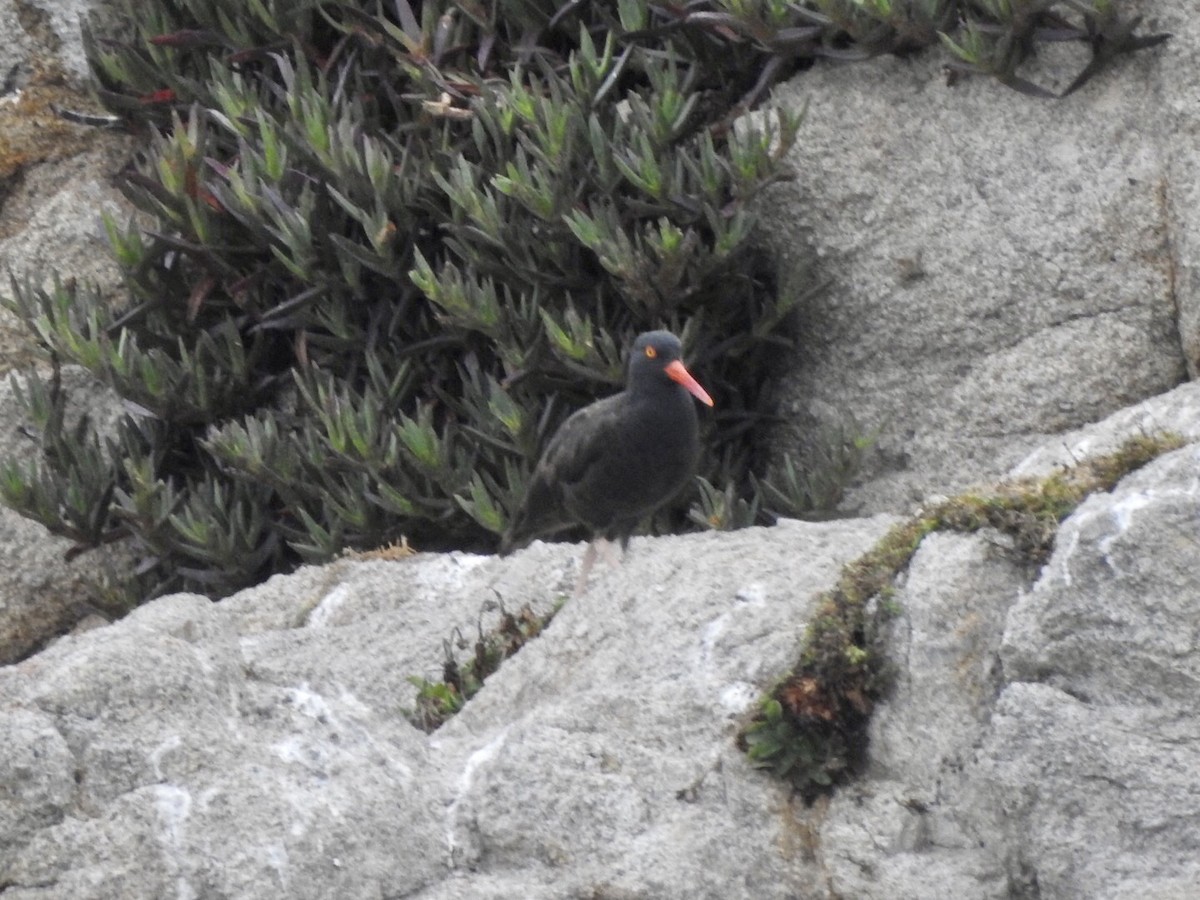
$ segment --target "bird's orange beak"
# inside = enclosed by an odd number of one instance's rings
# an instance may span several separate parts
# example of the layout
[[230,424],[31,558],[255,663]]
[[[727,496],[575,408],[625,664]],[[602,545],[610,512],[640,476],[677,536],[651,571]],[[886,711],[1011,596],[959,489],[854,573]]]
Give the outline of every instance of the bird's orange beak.
[[710,407],[714,406],[714,401],[701,385],[694,379],[680,360],[674,360],[664,368],[665,373],[674,381],[680,384],[701,402]]

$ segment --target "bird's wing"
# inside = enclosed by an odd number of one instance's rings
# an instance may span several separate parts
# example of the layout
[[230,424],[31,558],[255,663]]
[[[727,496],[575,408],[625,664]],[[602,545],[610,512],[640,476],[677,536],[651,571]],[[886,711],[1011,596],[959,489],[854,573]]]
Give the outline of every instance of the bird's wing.
[[505,554],[536,537],[561,531],[577,523],[564,504],[564,495],[585,478],[589,470],[606,447],[618,439],[617,395],[595,403],[576,412],[565,421],[548,444],[530,480],[522,505],[502,539],[500,553]]
[[580,482],[601,454],[619,440],[620,417],[618,413],[620,395],[614,395],[577,411],[564,422],[548,446],[537,468],[536,474],[566,489]]

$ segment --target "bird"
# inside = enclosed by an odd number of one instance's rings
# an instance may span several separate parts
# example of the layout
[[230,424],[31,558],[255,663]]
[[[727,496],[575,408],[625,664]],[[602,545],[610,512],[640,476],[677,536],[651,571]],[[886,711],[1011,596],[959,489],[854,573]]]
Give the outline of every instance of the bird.
[[640,521],[672,499],[693,478],[700,452],[699,427],[694,398],[712,408],[715,402],[684,366],[680,339],[667,330],[645,332],[636,338],[629,355],[624,390],[578,410],[567,419],[550,440],[533,473],[522,502],[500,542],[500,555],[505,555],[539,537],[548,536],[581,525],[592,534],[575,586],[575,597],[583,593],[599,542],[620,541],[623,552]]

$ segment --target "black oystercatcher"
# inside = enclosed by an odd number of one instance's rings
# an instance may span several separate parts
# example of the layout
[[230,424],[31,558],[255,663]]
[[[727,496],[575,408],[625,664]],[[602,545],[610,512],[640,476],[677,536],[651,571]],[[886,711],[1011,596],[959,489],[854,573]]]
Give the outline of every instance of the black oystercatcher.
[[523,503],[503,537],[500,549],[502,556],[537,537],[548,535],[583,524],[593,536],[582,564],[574,593],[581,594],[596,554],[596,539],[620,540],[623,549],[640,520],[667,502],[693,477],[699,454],[698,421],[692,396],[712,407],[713,401],[682,364],[680,339],[665,330],[640,334],[630,354],[625,391],[582,408],[566,420],[549,443],[533,475]]

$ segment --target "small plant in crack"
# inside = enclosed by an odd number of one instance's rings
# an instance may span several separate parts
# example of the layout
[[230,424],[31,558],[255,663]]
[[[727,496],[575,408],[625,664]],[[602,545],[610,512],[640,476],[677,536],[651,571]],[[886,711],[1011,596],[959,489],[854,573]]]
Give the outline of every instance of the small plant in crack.
[[[530,640],[540,635],[562,605],[557,605],[547,614],[539,615],[526,605],[514,613],[506,609],[502,601],[488,601],[482,606],[477,624],[477,639],[472,644],[465,639],[459,629],[454,630],[454,638],[443,640],[444,660],[441,680],[432,681],[419,676],[409,676],[408,681],[417,688],[416,707],[407,714],[413,725],[428,733],[433,732],[459,711],[482,687],[487,678],[499,669],[503,661],[513,656]],[[500,620],[492,630],[484,631],[482,614],[499,609]],[[465,662],[459,663],[454,651],[472,650],[472,655]]]

